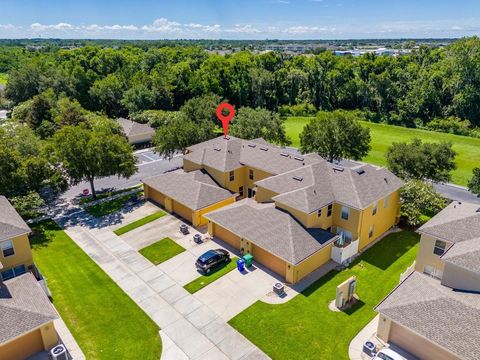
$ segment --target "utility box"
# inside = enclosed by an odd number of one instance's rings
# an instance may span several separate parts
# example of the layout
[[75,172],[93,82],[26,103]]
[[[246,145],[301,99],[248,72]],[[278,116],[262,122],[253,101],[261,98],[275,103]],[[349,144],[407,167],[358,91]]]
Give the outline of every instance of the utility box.
[[337,286],[336,291],[336,299],[335,304],[338,309],[342,309],[343,308],[354,299],[356,288],[356,276],[353,276]]

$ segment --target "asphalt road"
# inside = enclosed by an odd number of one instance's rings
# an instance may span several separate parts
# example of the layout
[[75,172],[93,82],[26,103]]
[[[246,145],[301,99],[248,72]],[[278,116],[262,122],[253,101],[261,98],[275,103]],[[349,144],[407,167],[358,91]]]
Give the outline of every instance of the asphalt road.
[[[181,154],[177,155],[170,160],[162,158],[151,150],[141,150],[136,153],[137,159],[138,172],[129,179],[118,178],[114,176],[100,179],[95,181],[97,191],[115,188],[124,188],[136,185],[140,183],[142,179],[162,173],[182,166]],[[480,198],[470,192],[465,188],[451,184],[434,184],[435,188],[447,198],[452,200],[476,203],[480,204]],[[77,197],[81,196],[83,189],[91,189],[87,183],[82,183],[72,187],[63,194],[62,198],[67,201]],[[341,166],[350,167],[360,165],[360,162],[345,160],[340,163]],[[299,151],[294,148],[288,148],[288,150],[296,153]]]

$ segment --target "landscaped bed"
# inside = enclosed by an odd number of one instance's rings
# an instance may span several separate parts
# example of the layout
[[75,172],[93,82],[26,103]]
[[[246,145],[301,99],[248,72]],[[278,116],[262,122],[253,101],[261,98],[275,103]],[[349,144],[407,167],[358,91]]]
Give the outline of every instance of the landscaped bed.
[[138,185],[136,186],[130,187],[128,188],[111,191],[101,192],[103,193],[97,193],[97,196],[95,200],[92,196],[90,196],[84,197],[79,200],[79,204],[81,205],[90,203],[94,201],[106,198],[123,193],[137,189],[140,191],[142,186],[143,185]]
[[139,190],[139,192],[134,194],[130,194],[121,196],[112,200],[103,202],[92,206],[86,207],[85,211],[92,215],[96,217],[102,217],[119,211],[123,209],[129,201],[134,202],[139,196],[143,195],[143,191]]
[[157,265],[185,251],[185,249],[170,238],[167,237],[151,245],[144,248],[139,251],[142,255],[155,265]]
[[[391,234],[367,251],[347,270],[330,272],[293,299],[284,304],[272,305],[258,301],[231,320],[229,323],[274,359],[348,359],[348,346],[357,333],[371,321],[376,314],[373,308],[398,284],[400,275],[416,258],[419,237],[417,233],[405,231]],[[327,305],[335,298],[336,286],[353,275],[357,276],[357,293],[360,299],[352,308],[345,312],[332,312]]]
[[65,322],[88,359],[146,359],[159,360],[161,352],[161,340],[158,332],[159,328],[98,266],[51,220],[32,226],[34,234],[31,238],[31,242],[34,260],[46,278],[53,297],[53,302]]
[[211,273],[202,275],[198,278],[187,284],[184,287],[187,291],[193,294],[194,293],[205,287],[211,283],[215,281],[224,275],[236,268],[236,262],[238,259],[237,257],[233,257],[230,262],[222,267]]
[[160,211],[154,213],[145,217],[128,224],[115,230],[114,233],[117,235],[121,235],[144,225],[158,219],[162,217],[167,214],[165,212],[160,210]]

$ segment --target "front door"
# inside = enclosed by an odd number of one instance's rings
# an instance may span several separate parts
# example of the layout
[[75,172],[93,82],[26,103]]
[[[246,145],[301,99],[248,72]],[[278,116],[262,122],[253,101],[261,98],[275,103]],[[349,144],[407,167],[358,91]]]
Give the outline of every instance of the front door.
[[249,188],[248,189],[248,198],[251,198],[255,196],[255,191],[253,189]]

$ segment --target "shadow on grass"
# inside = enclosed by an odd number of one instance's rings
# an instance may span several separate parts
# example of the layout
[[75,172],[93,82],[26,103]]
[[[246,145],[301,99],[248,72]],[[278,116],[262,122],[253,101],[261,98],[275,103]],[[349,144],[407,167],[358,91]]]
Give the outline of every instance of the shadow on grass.
[[30,242],[32,248],[47,247],[53,239],[54,235],[48,232],[60,230],[62,229],[52,220],[46,220],[35,224],[31,226],[32,232],[29,238]]
[[317,291],[318,289],[331,280],[340,272],[336,270],[332,270],[323,276],[322,277],[307,288],[301,293],[303,296],[308,297]]
[[354,314],[357,310],[361,309],[365,304],[362,300],[359,299],[355,301],[355,302],[352,306],[347,309],[343,310],[344,313],[350,316],[350,315]]
[[361,256],[356,259],[349,267],[350,268],[356,265],[362,260],[380,269],[385,270],[394,263],[408,251],[418,243],[419,235],[411,231],[403,231],[401,232],[391,233],[379,242],[369,249]]

